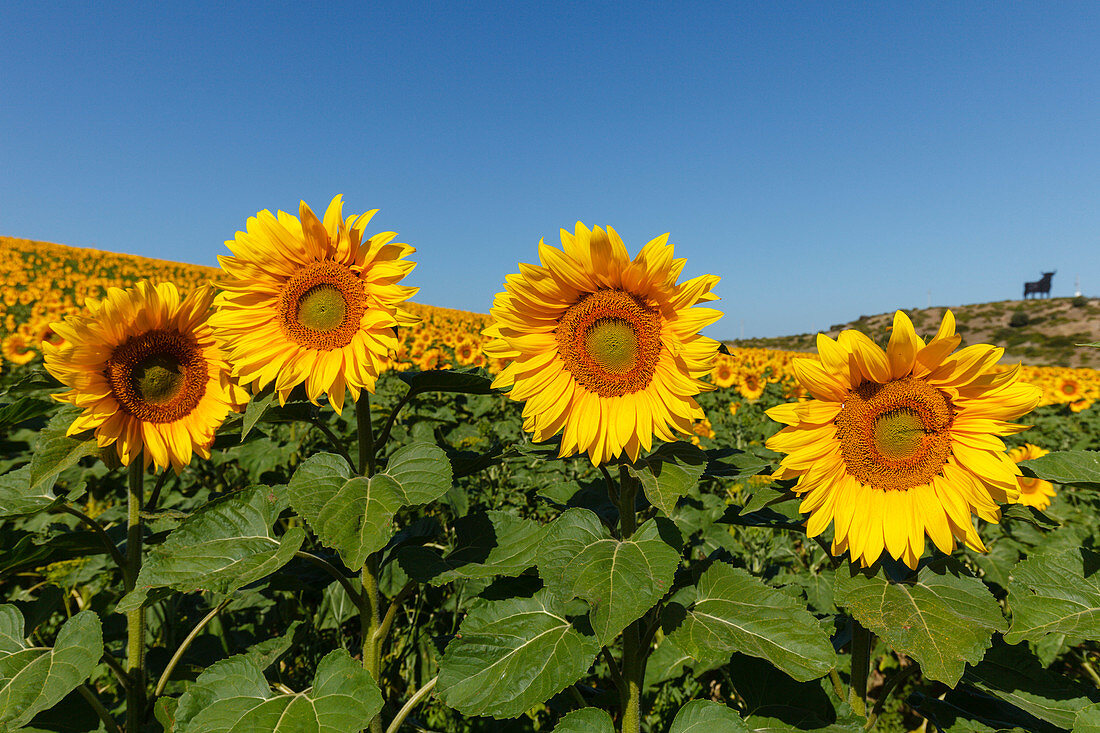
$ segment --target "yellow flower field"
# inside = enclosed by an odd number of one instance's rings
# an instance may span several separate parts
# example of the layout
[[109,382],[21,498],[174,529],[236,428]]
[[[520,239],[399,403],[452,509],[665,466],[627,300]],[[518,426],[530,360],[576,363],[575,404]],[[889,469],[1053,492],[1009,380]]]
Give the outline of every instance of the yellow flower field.
[[[0,361],[4,366],[27,363],[41,357],[43,341],[58,338],[49,325],[82,307],[86,298],[103,298],[110,287],[130,287],[141,280],[175,283],[183,295],[202,285],[219,280],[221,272],[214,268],[9,237],[0,237]],[[391,355],[388,366],[397,370],[484,366],[495,375],[504,366],[499,360],[487,357],[482,348],[490,341],[480,333],[489,323],[489,315],[412,303],[407,308],[421,319],[420,324],[400,329],[397,352]],[[778,384],[787,399],[806,396],[795,377],[791,364],[792,358],[817,358],[812,354],[745,347],[720,356],[711,374],[711,382],[749,402],[759,398],[768,384]],[[1021,378],[1043,388],[1042,405],[1067,404],[1076,412],[1087,408],[1100,398],[1100,371],[1094,369],[1035,366],[1021,366]]]

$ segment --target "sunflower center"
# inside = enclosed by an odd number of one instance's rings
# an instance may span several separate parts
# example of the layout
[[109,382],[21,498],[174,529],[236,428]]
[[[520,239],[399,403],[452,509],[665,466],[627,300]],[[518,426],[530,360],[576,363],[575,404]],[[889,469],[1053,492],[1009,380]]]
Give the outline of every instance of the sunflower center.
[[602,397],[620,396],[645,389],[653,378],[661,351],[661,322],[658,309],[631,294],[620,290],[601,290],[587,295],[566,310],[559,322],[555,334],[563,364],[581,386]]
[[326,332],[341,326],[346,318],[347,306],[341,293],[337,288],[329,284],[325,283],[316,286],[307,291],[299,300],[297,319],[302,326],[317,331]]
[[185,377],[181,364],[171,354],[155,354],[143,363],[136,366],[131,374],[136,393],[147,403],[157,405],[169,402],[177,396],[184,385]]
[[124,411],[143,422],[160,423],[173,422],[189,415],[197,406],[205,393],[208,377],[207,363],[194,339],[175,330],[156,329],[131,338],[117,347],[107,359],[104,373],[113,397]]
[[366,309],[364,285],[361,279],[347,267],[334,261],[315,262],[302,269],[286,282],[280,295],[278,321],[285,335],[301,347],[327,351],[347,346],[358,331]]
[[955,412],[946,396],[923,380],[907,377],[882,384],[867,382],[849,393],[835,421],[837,436],[848,473],[864,484],[877,488],[903,490],[927,483],[940,473],[951,452],[950,429]]
[[911,457],[921,448],[924,431],[924,426],[919,417],[911,411],[904,409],[898,411],[882,414],[874,421],[874,444],[881,454],[890,459],[901,460]]
[[629,371],[636,364],[639,347],[638,339],[630,323],[616,319],[602,319],[589,328],[585,336],[585,348],[595,362],[606,371],[614,373],[623,373]]

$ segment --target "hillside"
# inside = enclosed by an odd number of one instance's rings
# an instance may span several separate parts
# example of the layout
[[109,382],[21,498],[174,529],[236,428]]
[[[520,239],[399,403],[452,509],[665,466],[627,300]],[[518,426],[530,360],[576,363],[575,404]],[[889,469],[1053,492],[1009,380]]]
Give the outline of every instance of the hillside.
[[[990,343],[1006,348],[1005,361],[1036,365],[1100,368],[1100,349],[1077,347],[1073,344],[1100,342],[1100,299],[1081,297],[1002,301],[949,307],[956,318],[963,344]],[[887,343],[893,312],[870,316],[861,315],[857,320],[831,326],[826,335],[836,337],[843,329],[859,329],[881,344]],[[771,348],[814,353],[816,334],[800,334],[791,336],[730,341],[730,346]],[[947,307],[906,310],[918,333],[926,337],[934,334]]]

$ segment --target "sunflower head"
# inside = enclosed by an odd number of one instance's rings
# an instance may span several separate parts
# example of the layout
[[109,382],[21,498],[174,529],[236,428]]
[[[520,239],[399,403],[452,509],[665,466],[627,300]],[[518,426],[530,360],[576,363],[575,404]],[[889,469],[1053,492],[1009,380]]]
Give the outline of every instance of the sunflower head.
[[324,392],[335,409],[341,412],[346,389],[356,400],[363,389],[373,392],[376,379],[399,346],[394,327],[416,323],[419,319],[404,308],[405,301],[418,291],[398,283],[416,264],[403,258],[416,250],[407,245],[391,242],[397,235],[391,231],[364,238],[365,228],[377,210],[343,219],[341,196],[335,196],[321,220],[302,201],[298,217],[280,211],[277,215],[265,210],[248,220],[245,231],[226,243],[234,255],[218,257],[225,274],[213,324],[229,355],[235,377],[259,390],[273,382],[283,404],[295,386],[304,383],[308,398],[315,403]]
[[490,339],[483,352],[502,367],[493,386],[511,388],[510,397],[524,402],[525,428],[540,442],[562,432],[561,456],[585,451],[596,465],[625,453],[634,461],[642,449],[651,449],[653,436],[672,441],[678,433],[693,436],[693,423],[705,417],[693,396],[712,387],[700,379],[713,369],[719,343],[698,333],[723,315],[717,309],[692,307],[716,299],[711,291],[720,278],[707,274],[682,283],[677,282],[686,260],[675,258],[667,234],[648,243],[632,260],[614,229],[588,228],[578,221],[574,232],[561,231],[562,250],[539,242],[540,265],[520,264],[520,273],[509,276],[491,311],[492,323],[482,333]]
[[1020,472],[999,438],[1026,429],[1010,422],[1037,406],[1043,391],[1019,380],[1019,368],[997,369],[1003,349],[978,344],[955,352],[961,338],[955,334],[954,317],[948,310],[936,335],[927,342],[917,336],[909,318],[899,310],[885,351],[858,330],[843,331],[836,340],[818,334],[819,359],[797,358],[791,363],[796,376],[812,399],[771,408],[766,414],[787,426],[766,442],[769,448],[786,454],[776,478],[798,478],[794,491],[803,497],[801,510],[810,513],[806,532],[815,537],[833,523],[833,553],[847,552],[865,566],[874,563],[884,551],[914,568],[924,550],[926,534],[942,552],[952,552],[958,540],[977,550],[985,550],[972,521],[973,515],[995,523],[1001,515],[997,504],[1018,499]]
[[71,390],[54,397],[84,409],[69,428],[69,435],[93,429],[100,449],[113,445],[122,464],[127,466],[140,454],[145,463],[182,470],[194,452],[208,458],[214,434],[230,411],[239,409],[247,400],[247,394],[230,379],[229,369],[208,325],[208,316],[214,293],[209,286],[199,287],[182,300],[174,284],[141,282],[128,291],[112,287],[101,302],[89,298],[87,311],[52,325],[55,332],[64,339],[60,344],[43,342],[46,369]]

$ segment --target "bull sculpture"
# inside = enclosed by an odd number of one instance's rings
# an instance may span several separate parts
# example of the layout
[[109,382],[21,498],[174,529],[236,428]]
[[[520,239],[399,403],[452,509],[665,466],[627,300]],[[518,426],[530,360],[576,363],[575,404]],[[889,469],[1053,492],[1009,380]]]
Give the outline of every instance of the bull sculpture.
[[1044,294],[1050,298],[1051,283],[1053,275],[1056,274],[1056,271],[1042,273],[1042,277],[1039,281],[1024,282],[1024,299],[1027,299],[1029,294]]

